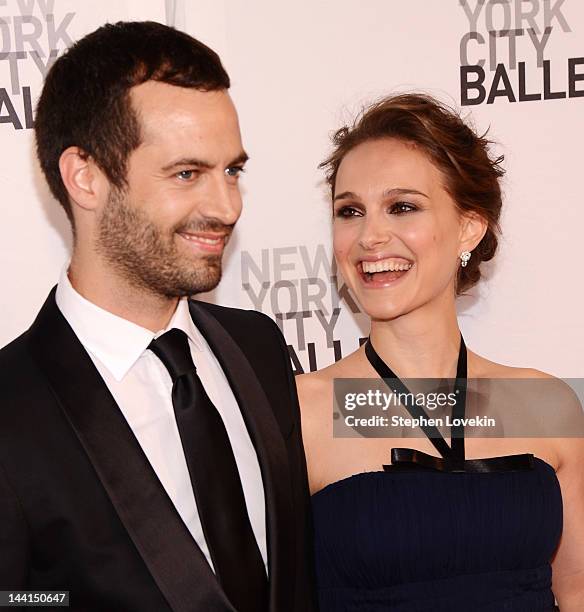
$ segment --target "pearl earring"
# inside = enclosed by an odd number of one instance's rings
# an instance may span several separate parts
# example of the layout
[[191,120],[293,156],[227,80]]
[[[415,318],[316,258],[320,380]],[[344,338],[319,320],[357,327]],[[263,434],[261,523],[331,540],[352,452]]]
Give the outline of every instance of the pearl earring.
[[470,260],[471,256],[471,252],[467,251],[463,251],[460,255],[461,265],[462,267],[466,267],[469,260]]

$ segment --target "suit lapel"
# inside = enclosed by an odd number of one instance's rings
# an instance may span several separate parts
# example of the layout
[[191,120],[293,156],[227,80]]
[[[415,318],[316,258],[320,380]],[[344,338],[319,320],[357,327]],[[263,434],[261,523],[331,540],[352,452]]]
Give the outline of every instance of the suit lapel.
[[165,491],[123,415],[88,355],[57,307],[53,289],[29,332],[31,351],[38,365],[45,374],[67,418],[93,465],[121,520],[159,588],[175,612],[193,612],[203,610],[235,612],[223,593],[203,554],[195,542]]
[[233,391],[243,416],[259,459],[266,499],[269,580],[270,584],[270,611],[275,612],[284,612],[291,610],[294,594],[295,568],[295,554],[293,534],[292,498],[287,451],[284,440],[266,396],[250,363],[240,348],[215,317],[196,302],[190,300],[190,310],[194,323],[204,336],[221,365]]

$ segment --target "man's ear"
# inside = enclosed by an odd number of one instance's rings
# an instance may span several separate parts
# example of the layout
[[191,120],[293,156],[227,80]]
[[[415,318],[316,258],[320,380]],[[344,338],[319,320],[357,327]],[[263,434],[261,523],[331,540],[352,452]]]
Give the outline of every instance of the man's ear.
[[59,166],[62,179],[72,202],[72,208],[76,205],[85,210],[92,211],[98,208],[108,194],[108,181],[93,159],[80,148],[73,146],[64,150],[59,159]]
[[472,251],[478,245],[488,229],[488,224],[486,219],[482,216],[474,212],[465,212],[462,217],[461,222],[461,232],[460,251]]

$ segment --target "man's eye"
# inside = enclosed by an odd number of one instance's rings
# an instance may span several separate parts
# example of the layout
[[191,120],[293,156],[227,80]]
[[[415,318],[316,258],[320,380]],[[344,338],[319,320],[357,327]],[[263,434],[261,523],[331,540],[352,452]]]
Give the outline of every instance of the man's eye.
[[184,181],[188,181],[192,179],[197,174],[196,170],[184,170],[177,173],[176,176],[180,179]]
[[225,171],[226,175],[230,176],[231,177],[239,177],[241,173],[245,173],[245,168],[241,166],[234,166],[227,168]]
[[395,202],[390,208],[390,213],[399,215],[400,214],[408,213],[417,210],[415,206],[406,202]]

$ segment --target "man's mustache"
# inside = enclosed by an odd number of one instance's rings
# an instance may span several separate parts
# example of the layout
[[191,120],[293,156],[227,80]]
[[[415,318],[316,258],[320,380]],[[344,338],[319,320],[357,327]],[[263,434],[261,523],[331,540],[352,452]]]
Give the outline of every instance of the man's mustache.
[[204,232],[210,232],[224,234],[228,238],[233,231],[235,224],[227,225],[217,220],[209,219],[203,221],[199,220],[183,224],[175,228],[175,232],[193,233]]

